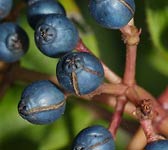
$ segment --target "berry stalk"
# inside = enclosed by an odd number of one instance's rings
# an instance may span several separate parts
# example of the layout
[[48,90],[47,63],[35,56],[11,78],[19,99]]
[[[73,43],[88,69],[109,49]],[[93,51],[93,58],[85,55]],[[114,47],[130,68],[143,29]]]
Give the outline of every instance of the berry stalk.
[[124,111],[125,106],[127,102],[127,100],[125,96],[120,96],[117,98],[117,102],[115,108],[115,112],[112,118],[111,125],[110,123],[109,130],[113,136],[114,139],[116,137],[116,133],[119,126],[121,122],[123,113]]

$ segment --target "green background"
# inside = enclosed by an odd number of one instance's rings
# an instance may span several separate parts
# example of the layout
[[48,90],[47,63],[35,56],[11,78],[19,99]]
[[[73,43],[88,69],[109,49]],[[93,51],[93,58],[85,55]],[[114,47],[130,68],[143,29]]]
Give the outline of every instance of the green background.
[[[9,150],[13,149],[22,150],[69,150],[73,139],[80,130],[88,126],[96,124],[101,124],[108,128],[108,123],[107,119],[99,117],[92,108],[94,107],[102,109],[102,106],[98,105],[93,102],[89,102],[73,97],[68,98],[65,114],[53,124],[41,126],[37,125],[33,125],[24,120],[18,115],[17,108],[21,93],[26,84],[26,83],[15,82],[6,92],[4,97],[0,100],[0,150]],[[138,49],[137,60],[136,77],[137,83],[157,97],[166,87],[168,83],[168,1],[164,0],[149,0],[143,1],[139,0],[135,0],[136,6],[135,23],[138,28],[142,28],[141,40]],[[96,23],[89,14],[88,7],[88,0],[60,0],[67,12],[68,17],[75,23],[82,39],[87,46],[112,69],[118,74],[122,76],[124,68],[125,58],[125,46],[122,41],[120,32],[117,30],[111,30],[103,28]],[[50,58],[41,54],[34,44],[34,32],[28,25],[26,17],[26,8],[21,11],[19,16],[17,19],[17,23],[27,31],[30,39],[30,47],[28,52],[21,60],[21,64],[23,67],[44,73],[55,75],[55,71],[57,59]],[[118,132],[116,142],[116,150],[124,150],[137,126],[136,122],[125,115],[125,122],[123,122],[121,127]],[[24,0],[16,0],[14,6],[18,5]],[[111,114],[112,108],[103,107]],[[132,125],[132,131],[130,131],[130,125]]]

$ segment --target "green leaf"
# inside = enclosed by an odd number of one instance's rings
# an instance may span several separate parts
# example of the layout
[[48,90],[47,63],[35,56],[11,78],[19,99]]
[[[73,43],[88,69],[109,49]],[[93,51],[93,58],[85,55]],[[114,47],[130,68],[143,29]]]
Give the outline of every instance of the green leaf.
[[149,31],[151,35],[152,43],[153,41],[154,47],[150,58],[151,60],[151,62],[156,69],[165,75],[167,75],[168,70],[166,66],[168,65],[168,25],[168,1],[162,1],[150,0],[152,1],[147,1],[147,5],[146,9],[148,28],[149,26]]

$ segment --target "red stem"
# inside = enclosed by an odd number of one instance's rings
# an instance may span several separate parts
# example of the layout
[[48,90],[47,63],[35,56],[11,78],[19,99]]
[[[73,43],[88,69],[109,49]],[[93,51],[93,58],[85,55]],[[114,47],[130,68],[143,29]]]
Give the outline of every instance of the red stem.
[[135,77],[136,59],[137,47],[136,45],[132,46],[128,46],[127,44],[126,53],[126,63],[124,75],[123,79],[123,83],[129,86],[131,86],[135,84]]
[[113,115],[111,123],[109,127],[109,130],[113,136],[114,139],[116,135],[116,133],[118,128],[120,123],[121,123],[122,118],[121,117],[123,114],[125,106],[127,102],[127,100],[125,96],[120,96],[117,98],[117,102],[115,108],[115,113]]
[[141,127],[143,128],[145,135],[147,139],[148,144],[149,143],[160,139],[161,137],[157,135],[155,130],[154,129],[152,125],[152,120],[150,119],[146,119],[144,120],[140,120]]

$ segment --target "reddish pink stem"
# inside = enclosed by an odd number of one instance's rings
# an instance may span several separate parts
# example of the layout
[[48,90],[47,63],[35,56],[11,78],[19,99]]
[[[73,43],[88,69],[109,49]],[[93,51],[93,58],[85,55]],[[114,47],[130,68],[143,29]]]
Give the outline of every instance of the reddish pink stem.
[[154,129],[152,125],[152,120],[150,119],[146,119],[144,120],[140,120],[141,127],[143,128],[145,135],[147,139],[148,144],[149,143],[157,140],[161,138],[161,137],[157,135],[155,130]]
[[[134,26],[133,28],[129,25],[121,29],[122,35],[123,33],[124,40],[126,44],[126,62],[124,75],[123,79],[123,83],[127,85],[128,86],[132,87],[135,83],[135,76],[136,60],[137,44],[130,45],[130,40],[132,43],[132,39],[131,38],[135,36],[133,31],[137,30],[136,29]],[[121,121],[121,120],[127,100],[126,96],[123,93],[123,96],[118,97],[117,100],[118,100],[117,103],[115,107],[115,112],[112,119],[109,129],[113,136],[114,138],[116,134],[116,132]],[[139,37],[139,34],[138,35]]]
[[165,91],[162,93],[158,99],[158,100],[162,106],[165,110],[168,110],[168,87],[166,87]]
[[123,79],[123,83],[129,86],[131,86],[135,84],[135,79],[136,63],[136,59],[137,47],[136,45],[132,46],[128,46],[127,44],[126,53],[126,62],[124,75]]
[[111,123],[109,127],[109,130],[113,136],[113,138],[115,138],[118,127],[121,122],[122,117],[121,119],[121,117],[123,114],[125,106],[127,102],[127,100],[125,96],[120,96],[116,99],[118,100],[115,107],[115,113],[113,115]]

